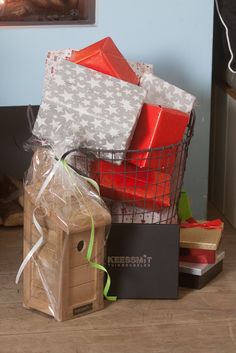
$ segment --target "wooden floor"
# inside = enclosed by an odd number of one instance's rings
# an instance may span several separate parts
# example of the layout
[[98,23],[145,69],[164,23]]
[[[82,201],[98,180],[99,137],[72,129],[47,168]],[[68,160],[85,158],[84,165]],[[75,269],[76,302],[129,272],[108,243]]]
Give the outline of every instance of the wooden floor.
[[226,251],[224,270],[216,279],[200,291],[196,290],[180,289],[180,299],[171,301],[163,300],[120,300],[114,303],[106,305],[105,310],[80,318],[62,323],[58,323],[52,319],[41,314],[23,309],[21,302],[21,284],[17,287],[14,283],[15,275],[22,259],[22,229],[0,229],[0,353],[155,353],[236,353],[236,231],[232,229],[230,225],[226,224],[222,246]]

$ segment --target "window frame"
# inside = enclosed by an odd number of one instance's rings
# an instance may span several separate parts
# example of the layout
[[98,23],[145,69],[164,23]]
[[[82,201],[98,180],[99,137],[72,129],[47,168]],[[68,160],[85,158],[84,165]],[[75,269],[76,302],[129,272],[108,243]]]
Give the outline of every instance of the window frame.
[[95,24],[96,16],[95,11],[96,13],[96,0],[79,0],[80,18],[77,20],[72,20],[68,21],[68,20],[63,21],[58,20],[52,21],[14,21],[16,20],[8,21],[0,21],[0,28],[3,27],[13,26],[13,27],[17,26],[22,27],[35,26],[39,27],[50,26],[74,26],[87,25],[91,25]]

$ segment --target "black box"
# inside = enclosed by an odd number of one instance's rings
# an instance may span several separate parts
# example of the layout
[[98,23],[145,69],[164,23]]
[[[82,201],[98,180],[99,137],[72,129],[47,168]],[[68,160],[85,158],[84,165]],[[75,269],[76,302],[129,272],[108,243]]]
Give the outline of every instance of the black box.
[[111,231],[107,243],[107,268],[111,276],[112,285],[109,294],[116,295],[121,299],[156,299],[176,299],[178,295],[179,242],[179,225],[136,224],[112,224]]
[[203,275],[202,276],[198,276],[190,274],[182,273],[179,274],[179,284],[181,287],[185,287],[195,289],[200,289],[202,288],[212,280],[218,274],[223,270],[223,260],[218,263],[210,270]]
[[224,251],[220,251],[217,255],[216,264],[204,264],[186,263],[182,262],[180,263],[179,284],[181,287],[185,287],[195,289],[201,289],[220,273],[223,269],[223,262],[225,255]]

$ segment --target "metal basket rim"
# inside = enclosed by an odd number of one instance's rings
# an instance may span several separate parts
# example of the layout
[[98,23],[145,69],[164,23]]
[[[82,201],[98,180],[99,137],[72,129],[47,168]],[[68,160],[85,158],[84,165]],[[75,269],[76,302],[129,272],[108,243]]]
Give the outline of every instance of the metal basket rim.
[[98,155],[111,154],[119,154],[119,153],[127,155],[129,153],[147,153],[159,151],[169,150],[179,146],[188,145],[189,145],[192,137],[196,118],[194,109],[193,109],[190,114],[190,119],[188,124],[186,128],[185,134],[182,140],[178,143],[160,147],[135,150],[126,149],[119,149],[117,150],[113,149],[107,150],[109,149],[97,149],[85,147],[80,147],[72,149],[64,153],[62,157],[62,159],[66,158],[69,154],[80,151],[87,155],[90,154]]
[[[118,150],[113,149],[107,150],[109,149],[95,149],[84,147],[79,147],[73,150],[73,152],[80,152],[78,151],[84,152],[88,152],[96,154],[104,154],[108,153],[112,154],[125,153],[125,154],[132,153],[144,153],[156,151],[160,151],[172,149],[175,147],[181,146],[187,144],[189,141],[190,143],[190,137],[187,137],[187,138],[183,140],[178,143],[165,146],[158,147],[154,148],[142,149],[133,150],[127,149],[116,149]],[[72,153],[72,149],[71,151],[67,151],[71,153]]]

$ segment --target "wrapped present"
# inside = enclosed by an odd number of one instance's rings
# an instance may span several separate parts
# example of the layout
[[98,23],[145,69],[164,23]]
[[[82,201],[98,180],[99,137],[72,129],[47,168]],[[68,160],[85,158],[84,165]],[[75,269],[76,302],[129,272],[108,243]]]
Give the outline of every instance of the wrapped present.
[[[182,112],[176,110],[148,104],[144,104],[135,131],[129,150],[137,150],[137,152],[130,152],[127,156],[130,162],[142,168],[162,170],[167,173],[171,173],[174,167],[176,157],[177,149],[174,147],[163,149],[163,147],[179,143],[182,139],[187,125],[189,121],[189,116]],[[159,148],[161,149],[157,151],[148,151],[149,149]],[[144,152],[138,152],[141,150],[147,150]]]
[[195,263],[207,264],[211,264],[215,263],[216,257],[216,250],[199,249],[191,248],[180,248],[180,261]]
[[216,252],[219,246],[220,241],[222,236],[223,224],[222,220],[217,220],[201,222],[193,220],[181,224],[180,235],[180,260],[183,261],[195,263],[215,263],[216,257]]
[[223,262],[225,255],[225,251],[218,251],[217,254],[215,263],[211,264],[200,264],[184,262],[179,262],[179,286],[196,289],[201,289],[213,279],[218,274],[222,271],[223,267]]
[[144,184],[142,183],[147,183],[156,184],[158,172],[154,171],[147,171],[144,169],[139,168],[125,161],[121,165],[117,165],[113,163],[104,160],[98,159],[94,159],[96,160],[91,161],[90,168],[91,177],[94,179],[99,181],[99,177],[103,174],[107,175],[111,178],[115,180],[120,181],[122,177],[126,179],[127,185],[133,186],[135,185],[139,186]]
[[65,49],[53,51],[49,51],[47,54],[45,62],[44,79],[44,83],[43,85],[45,91],[53,75],[55,74],[58,63],[62,60],[65,59],[71,55],[72,51],[72,49],[68,48],[69,49]]
[[179,110],[183,112],[190,113],[194,106],[196,98],[192,95],[177,87],[171,84],[152,74],[144,74],[141,79],[140,83],[141,87],[145,88],[147,90],[146,103],[157,105],[161,105],[161,106]]
[[178,279],[179,273],[178,269],[179,257],[179,225],[175,224],[169,224],[165,225],[157,224],[113,224],[108,239],[106,249],[107,268],[112,277],[112,282],[110,292],[115,294],[121,299],[174,299],[178,298]]
[[126,60],[116,46],[113,41],[110,37],[107,37],[85,48],[78,51],[73,50],[71,56],[67,59],[74,63],[82,65],[100,72],[120,79],[136,85],[139,83],[139,79]]
[[170,206],[170,175],[155,171],[149,172],[143,171],[127,163],[117,166],[114,164],[100,160],[96,160],[91,163],[91,167],[90,176],[99,183],[101,194],[102,196],[111,200],[120,200],[132,206],[144,208],[151,211]]
[[[44,88],[46,88],[53,75],[55,74],[57,67],[58,63],[63,59],[68,59],[70,62],[70,59],[73,49],[67,48],[68,49],[64,49],[53,51],[49,51],[47,54],[45,62],[45,67],[44,84]],[[154,69],[153,65],[151,64],[140,62],[131,61],[127,60],[128,63],[136,75],[139,79],[146,73],[153,73]],[[80,49],[74,49],[77,53]]]
[[76,173],[63,162],[55,160],[51,151],[45,150],[38,150],[34,155],[31,167],[28,173],[25,186],[24,241],[24,257],[30,261],[24,269],[24,292],[23,299],[25,307],[34,309],[53,316],[59,322],[92,312],[103,308],[103,281],[104,267],[101,271],[104,260],[104,244],[106,237],[106,228],[111,222],[111,216],[104,203],[92,185]]
[[154,66],[151,64],[141,62],[129,61],[128,62],[129,64],[133,70],[139,78],[140,80],[144,74],[152,74],[154,71]]
[[181,223],[180,242],[180,246],[184,248],[207,249],[212,250],[216,250],[218,247],[222,236],[223,226],[223,222],[219,219],[208,221],[196,221],[192,219],[191,222],[187,222]]
[[201,264],[186,262],[179,261],[179,271],[182,273],[184,273],[196,276],[202,276],[211,269],[218,263],[223,260],[224,260],[225,256],[225,251],[221,250],[218,250],[217,253],[216,258],[216,262],[213,264]]
[[130,206],[131,205],[121,202],[112,202],[109,200],[105,200],[107,205],[110,210],[112,217],[112,223],[123,223],[146,224],[178,224],[177,216],[173,216],[173,211],[169,208],[165,208],[159,212],[149,211],[148,210]]
[[[70,149],[80,146],[92,149],[119,150],[126,150],[130,144],[137,120],[139,116],[145,95],[145,91],[142,87],[137,86],[73,63],[63,60],[58,64],[57,71],[51,80],[44,94],[43,99],[33,131],[34,135],[45,140],[53,146],[56,154],[62,154]],[[120,160],[116,163],[121,163],[125,153],[120,153]]]

